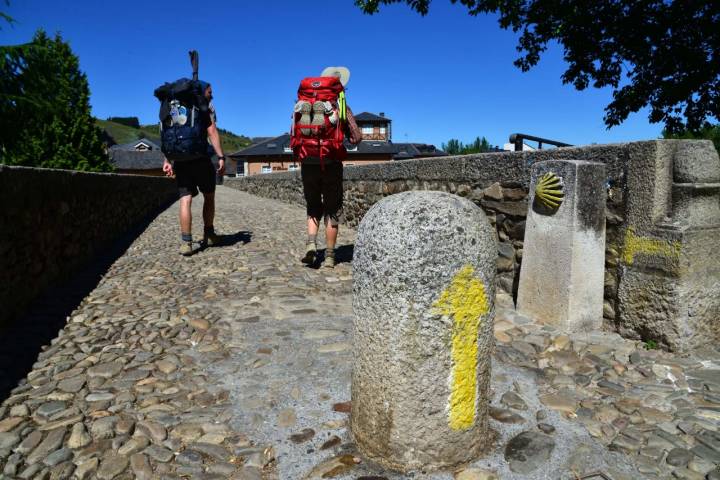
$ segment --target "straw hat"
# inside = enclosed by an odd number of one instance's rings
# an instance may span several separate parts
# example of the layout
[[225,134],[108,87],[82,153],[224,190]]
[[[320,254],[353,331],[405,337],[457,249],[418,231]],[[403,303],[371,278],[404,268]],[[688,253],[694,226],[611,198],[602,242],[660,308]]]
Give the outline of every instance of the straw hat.
[[325,77],[335,76],[339,78],[342,85],[345,86],[348,82],[350,77],[350,73],[349,69],[343,66],[332,66],[324,69],[320,76]]

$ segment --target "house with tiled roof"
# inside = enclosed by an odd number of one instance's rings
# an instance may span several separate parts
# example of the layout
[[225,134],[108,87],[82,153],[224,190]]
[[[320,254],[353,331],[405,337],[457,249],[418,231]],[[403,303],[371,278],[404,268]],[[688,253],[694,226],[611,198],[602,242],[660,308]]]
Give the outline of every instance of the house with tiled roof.
[[[345,166],[363,165],[418,158],[446,156],[446,153],[432,145],[419,143],[406,143],[396,144],[391,142],[391,120],[382,113],[378,115],[366,112],[355,115],[356,122],[363,133],[363,140],[357,145],[345,144],[349,157],[343,162]],[[251,175],[281,171],[290,171],[299,169],[299,163],[295,162],[290,144],[290,134],[285,134],[270,138],[264,138],[259,142],[229,155],[227,174],[235,172],[239,175]]]

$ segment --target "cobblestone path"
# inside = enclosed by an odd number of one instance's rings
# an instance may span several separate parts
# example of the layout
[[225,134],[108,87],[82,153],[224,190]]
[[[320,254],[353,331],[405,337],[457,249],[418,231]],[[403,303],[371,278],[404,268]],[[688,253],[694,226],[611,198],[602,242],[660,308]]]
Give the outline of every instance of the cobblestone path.
[[[720,480],[720,352],[711,348],[683,357],[652,350],[609,333],[587,332],[569,337],[515,314],[507,297],[499,296],[495,332],[497,344],[493,367],[491,425],[497,432],[497,448],[486,457],[456,472],[391,474],[367,462],[357,453],[347,430],[350,394],[351,343],[351,264],[354,231],[341,229],[339,264],[334,270],[306,268],[297,261],[304,245],[304,211],[300,208],[221,187],[218,192],[216,229],[226,237],[223,246],[202,250],[188,259],[178,255],[177,203],[159,216],[131,245],[71,316],[66,327],[40,355],[31,373],[0,407],[0,478],[47,479],[209,478],[266,479],[336,478],[341,479],[495,479],[552,479],[597,479],[630,480],[646,478]],[[195,232],[201,231],[199,200],[194,206]]]

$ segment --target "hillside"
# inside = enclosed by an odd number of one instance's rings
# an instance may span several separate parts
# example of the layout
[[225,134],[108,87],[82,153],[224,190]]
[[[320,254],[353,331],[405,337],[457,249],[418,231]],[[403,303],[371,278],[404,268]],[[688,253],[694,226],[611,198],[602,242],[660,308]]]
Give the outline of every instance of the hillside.
[[[142,125],[137,128],[106,120],[96,119],[96,124],[117,144],[122,144],[129,143],[141,138],[146,138],[159,144],[160,143],[159,128],[157,124],[153,125]],[[251,140],[244,136],[240,136],[223,129],[218,128],[225,153],[232,153],[251,144]]]

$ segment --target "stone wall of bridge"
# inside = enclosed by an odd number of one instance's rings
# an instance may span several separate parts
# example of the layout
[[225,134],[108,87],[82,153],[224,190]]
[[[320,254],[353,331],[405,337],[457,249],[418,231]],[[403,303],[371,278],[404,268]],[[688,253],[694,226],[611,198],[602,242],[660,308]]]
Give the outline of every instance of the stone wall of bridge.
[[[570,159],[603,162],[607,169],[606,248],[604,298],[604,318],[607,326],[629,337],[652,339],[669,348],[685,349],[720,337],[716,318],[720,318],[720,261],[716,255],[710,255],[711,237],[720,233],[720,161],[711,141],[656,140],[628,143],[574,147],[528,152],[504,152],[396,162],[375,165],[346,167],[344,175],[344,215],[346,224],[356,226],[371,206],[385,196],[409,190],[439,190],[469,198],[485,210],[498,234],[498,284],[504,291],[515,292],[523,255],[523,243],[531,165],[537,162],[556,159]],[[282,172],[227,180],[225,185],[262,196],[304,205],[300,172]]]
[[38,294],[75,272],[95,254],[130,228],[159,211],[175,198],[177,191],[173,181],[161,178],[127,175],[89,173],[61,170],[0,166],[0,306],[0,326],[10,321],[22,312]]

